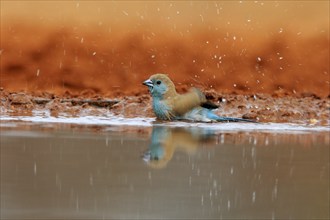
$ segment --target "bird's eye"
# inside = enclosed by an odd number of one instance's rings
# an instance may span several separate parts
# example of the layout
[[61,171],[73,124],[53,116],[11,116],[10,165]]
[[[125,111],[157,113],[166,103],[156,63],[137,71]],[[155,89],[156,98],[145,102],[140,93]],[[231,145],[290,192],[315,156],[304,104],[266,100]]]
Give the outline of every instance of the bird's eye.
[[156,81],[156,84],[159,85],[161,84],[161,81],[157,80],[159,81]]

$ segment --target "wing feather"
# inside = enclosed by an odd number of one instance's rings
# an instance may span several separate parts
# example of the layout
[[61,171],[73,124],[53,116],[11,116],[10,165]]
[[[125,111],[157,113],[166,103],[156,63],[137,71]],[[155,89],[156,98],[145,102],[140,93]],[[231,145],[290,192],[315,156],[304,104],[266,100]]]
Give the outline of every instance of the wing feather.
[[199,106],[206,101],[205,95],[199,90],[195,88],[194,87],[191,91],[185,94],[181,94],[174,97],[170,100],[168,101],[171,102],[171,106],[173,106],[172,110],[174,113],[174,114],[179,116],[183,115],[192,109]]

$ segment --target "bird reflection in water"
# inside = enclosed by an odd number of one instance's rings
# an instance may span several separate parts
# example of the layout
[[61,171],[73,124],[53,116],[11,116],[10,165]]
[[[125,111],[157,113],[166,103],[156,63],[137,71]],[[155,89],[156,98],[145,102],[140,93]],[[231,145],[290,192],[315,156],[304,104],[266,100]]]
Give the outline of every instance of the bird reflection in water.
[[210,140],[214,133],[213,131],[199,128],[174,128],[154,125],[153,128],[151,138],[151,143],[148,150],[143,154],[143,159],[150,167],[155,168],[162,168],[166,167],[167,163],[171,160],[175,151],[180,150],[188,154],[194,154],[197,148]]

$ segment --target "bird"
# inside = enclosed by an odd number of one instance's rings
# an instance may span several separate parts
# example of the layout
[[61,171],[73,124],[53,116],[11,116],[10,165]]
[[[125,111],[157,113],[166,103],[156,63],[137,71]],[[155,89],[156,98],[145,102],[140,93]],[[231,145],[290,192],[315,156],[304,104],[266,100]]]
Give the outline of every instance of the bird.
[[207,100],[205,96],[199,89],[195,88],[191,88],[188,92],[184,94],[180,94],[176,92],[175,86],[171,79],[165,74],[159,73],[150,76],[149,79],[145,80],[142,84],[148,87],[148,89],[152,97],[152,105],[153,111],[157,118],[158,119],[166,121],[172,121],[181,120],[197,122],[256,122],[251,120],[240,118],[226,117],[220,116],[214,113],[214,111],[218,106],[211,102]]

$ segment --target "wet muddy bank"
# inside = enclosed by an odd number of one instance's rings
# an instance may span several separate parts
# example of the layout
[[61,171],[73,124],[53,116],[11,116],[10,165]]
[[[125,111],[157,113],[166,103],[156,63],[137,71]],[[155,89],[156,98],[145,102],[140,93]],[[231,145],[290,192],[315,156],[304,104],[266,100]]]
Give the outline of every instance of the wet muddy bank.
[[[26,93],[28,92],[8,92],[3,90],[0,92],[1,98],[0,107],[2,116],[6,115],[11,116],[32,116],[39,112],[48,112],[49,116],[57,117],[60,116],[70,117],[91,116],[99,116],[132,118],[155,117],[152,110],[150,95],[147,92],[133,96],[117,96],[116,98],[103,96],[93,93],[78,93],[74,94],[68,92],[61,96],[45,92]],[[325,98],[321,98],[313,94],[307,94],[292,96],[281,93],[271,95],[265,94],[241,95],[243,94],[220,94],[213,91],[206,91],[206,97],[220,107],[214,111],[218,114],[224,116],[239,117],[256,120],[260,122],[289,123],[329,126],[329,121],[330,101],[329,97]]]

